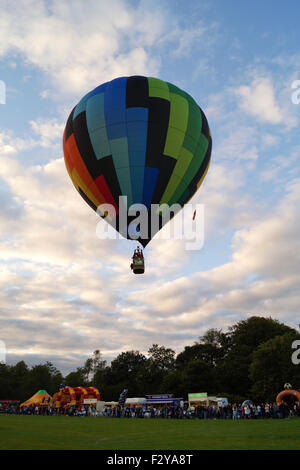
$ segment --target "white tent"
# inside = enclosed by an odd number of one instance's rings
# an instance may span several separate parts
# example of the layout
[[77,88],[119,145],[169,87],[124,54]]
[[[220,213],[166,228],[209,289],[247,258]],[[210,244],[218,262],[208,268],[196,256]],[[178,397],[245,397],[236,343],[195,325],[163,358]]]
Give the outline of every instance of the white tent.
[[127,398],[125,402],[125,405],[142,405],[146,403],[146,398],[134,397],[136,398]]

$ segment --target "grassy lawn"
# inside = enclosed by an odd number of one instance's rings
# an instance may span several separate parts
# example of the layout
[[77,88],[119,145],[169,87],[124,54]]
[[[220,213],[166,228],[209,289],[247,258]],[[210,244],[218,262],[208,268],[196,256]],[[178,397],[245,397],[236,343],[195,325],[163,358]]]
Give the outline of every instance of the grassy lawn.
[[247,449],[282,450],[300,449],[300,420],[296,418],[281,420],[259,420],[239,421],[211,420],[207,421],[196,420],[133,419],[64,417],[0,415],[0,449],[75,449],[140,450],[144,449],[157,450]]

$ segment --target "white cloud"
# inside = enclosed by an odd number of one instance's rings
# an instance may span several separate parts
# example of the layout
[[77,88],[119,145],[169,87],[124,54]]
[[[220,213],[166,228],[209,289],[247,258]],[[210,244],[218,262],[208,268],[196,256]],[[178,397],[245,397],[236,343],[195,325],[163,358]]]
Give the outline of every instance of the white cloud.
[[[299,281],[300,244],[298,235],[300,227],[298,211],[300,200],[300,180],[295,180],[286,187],[286,195],[273,211],[257,219],[248,230],[236,231],[233,242],[233,253],[231,261],[207,271],[200,272],[168,282],[158,283],[138,293],[128,295],[127,315],[129,315],[129,305],[132,304],[131,315],[138,321],[142,321],[144,329],[151,331],[163,330],[175,335],[176,330],[182,333],[200,335],[206,325],[225,327],[238,317],[250,315],[270,315],[295,326],[300,296],[298,287]],[[142,299],[143,309],[135,312],[136,297]]]
[[285,119],[282,112],[276,101],[274,88],[270,79],[265,77],[258,77],[260,78],[255,78],[249,86],[241,86],[236,90],[236,94],[239,100],[239,105],[246,113],[257,117],[260,121],[275,124],[280,124]]
[[279,187],[287,181],[294,178],[299,177],[300,171],[299,165],[297,165],[299,158],[299,153],[300,149],[298,145],[297,147],[292,148],[288,154],[282,155],[277,155],[268,161],[264,169],[260,173],[260,178],[263,182],[268,181],[273,181]]
[[[179,271],[190,255],[184,248],[184,240],[154,240],[146,254],[146,276],[133,277],[129,267],[133,244],[124,240],[98,240],[96,236],[96,225],[99,219],[76,192],[67,174],[63,159],[54,160],[46,164],[26,167],[18,161],[3,154],[1,158],[0,176],[9,188],[11,197],[18,202],[22,210],[13,217],[8,218],[3,206],[0,215],[0,226],[1,230],[0,251],[3,262],[0,275],[2,312],[0,316],[9,352],[22,354],[28,344],[28,352],[43,355],[55,356],[58,350],[60,355],[72,358],[71,338],[80,334],[82,338],[76,347],[76,353],[85,354],[88,344],[91,351],[101,346],[108,356],[112,356],[124,348],[124,339],[142,349],[158,341],[164,341],[164,333],[159,329],[172,304],[182,321],[188,321],[178,307],[184,309],[185,301],[180,291],[170,299],[158,293],[164,284],[164,279],[177,276]],[[150,292],[155,292],[153,299],[162,297],[161,314],[151,323],[151,314],[147,305]],[[167,335],[172,346],[176,343],[178,335],[174,326]],[[50,137],[56,135],[55,127],[36,127]],[[58,337],[51,338],[62,317],[64,321]],[[27,334],[20,339],[20,330],[27,332],[36,330],[36,339]],[[133,291],[132,298],[128,303],[127,294]],[[172,325],[176,325],[177,317],[171,320]],[[14,321],[8,313],[14,311]],[[147,285],[147,295],[142,294]],[[191,330],[184,335],[192,335]],[[218,184],[215,177],[214,185]]]
[[[0,218],[1,233],[0,248],[1,258],[6,261],[0,270],[1,331],[8,348],[8,357],[38,358],[47,357],[59,365],[67,359],[69,368],[95,349],[100,348],[106,357],[113,357],[131,345],[144,352],[154,342],[167,345],[179,351],[187,344],[191,343],[210,326],[225,328],[239,317],[254,314],[271,315],[292,323],[297,310],[299,277],[298,272],[300,247],[298,238],[299,228],[298,208],[300,201],[299,180],[295,180],[287,186],[287,192],[281,203],[269,214],[253,214],[247,221],[248,229],[237,230],[233,240],[231,261],[209,270],[182,276],[181,271],[183,264],[188,266],[189,254],[185,253],[183,241],[154,240],[146,255],[146,272],[144,276],[133,276],[129,269],[131,245],[125,241],[98,241],[95,231],[98,219],[75,191],[68,177],[61,158],[45,165],[26,168],[4,155],[1,160],[0,175],[9,185],[12,195],[21,202],[23,210],[19,216],[9,221],[3,211]],[[239,189],[234,182],[238,177],[229,178],[224,167],[216,165],[206,186],[207,200],[221,226],[224,198],[235,198]],[[231,220],[232,228],[241,221],[242,207],[232,203],[233,212]]]
[[[0,25],[0,55],[17,52],[22,54],[26,62],[40,68],[50,76],[53,83],[64,93],[83,92],[92,86],[128,72],[134,73],[156,73],[158,62],[149,55],[146,50],[147,46],[155,41],[163,28],[163,22],[159,14],[153,11],[144,16],[140,9],[135,9],[127,2],[119,0],[113,0],[108,3],[102,2],[87,1],[61,2],[55,0],[47,4],[42,0],[19,1],[17,15],[14,6],[10,4],[2,7]],[[138,37],[138,41],[130,45],[130,37]]]
[[17,154],[17,152],[31,149],[37,145],[37,142],[33,139],[29,138],[25,138],[15,137],[12,133],[6,132],[0,132],[0,155],[13,155]]
[[236,161],[240,159],[251,160],[257,160],[259,156],[258,153],[258,147],[257,142],[258,138],[256,130],[252,127],[247,126],[231,126],[231,129],[223,139],[222,139],[217,147],[216,151],[221,158],[231,159]]
[[277,136],[279,135],[274,135],[269,133],[265,133],[267,134],[262,135],[262,140],[263,144],[267,147],[272,147],[279,144],[280,140],[281,139]]
[[18,3],[18,13],[10,2],[2,6],[0,22],[0,56],[20,54],[26,63],[39,68],[50,78],[52,85],[42,92],[42,97],[59,94],[83,94],[95,86],[117,76],[141,74],[158,76],[161,59],[160,54],[155,54],[155,45],[172,43],[172,49],[178,53],[183,49],[187,51],[198,37],[203,35],[203,26],[191,30],[189,24],[186,28],[171,12],[165,4],[162,8],[157,2],[151,10],[147,2],[141,2],[136,6],[125,0],[112,0],[108,3],[91,0],[70,2],[33,0],[27,1],[23,0]]
[[50,147],[55,142],[59,140],[60,144],[61,144],[62,137],[64,129],[64,124],[60,122],[55,118],[50,119],[39,119],[36,121],[30,120],[30,124],[33,130],[40,138],[39,144],[43,147]]
[[[211,262],[213,269],[202,269],[202,254],[185,251],[185,241],[154,239],[146,250],[146,274],[134,277],[129,268],[134,242],[99,240],[96,236],[96,225],[99,219],[76,192],[67,174],[62,157],[42,165],[40,152],[56,152],[64,127],[59,117],[50,119],[30,117],[30,130],[34,138],[20,138],[4,131],[0,133],[0,177],[4,187],[1,193],[0,230],[0,251],[2,262],[0,273],[1,334],[8,346],[8,357],[46,359],[75,368],[97,347],[108,357],[114,357],[121,351],[133,348],[145,352],[153,342],[164,344],[178,351],[192,343],[209,327],[225,327],[243,316],[254,314],[272,315],[291,324],[298,313],[299,257],[299,182],[295,168],[299,148],[286,155],[277,148],[283,139],[260,124],[286,124],[288,111],[282,104],[283,97],[267,74],[258,74],[245,86],[240,80],[237,89],[227,86],[222,93],[210,97],[206,113],[213,132],[214,143],[212,164],[203,185],[191,202],[205,204],[205,230],[207,240],[226,239],[223,246],[216,244],[211,251],[213,257],[218,250],[232,250],[230,261],[217,265],[218,258]],[[8,0],[2,7],[0,22],[0,55],[11,60],[21,56],[26,64],[44,72],[49,81],[43,84],[42,99],[60,93],[64,116],[69,110],[66,101],[115,76],[136,74],[157,75],[169,45],[168,57],[185,58],[198,47],[209,30],[202,22],[193,22],[189,28],[157,1],[151,11],[147,2],[132,3],[118,0],[108,2],[76,1],[72,2],[29,0],[19,2],[18,13]],[[267,210],[265,200],[256,200],[247,183],[253,177],[275,181],[283,171],[287,172],[289,183],[278,206]],[[270,165],[261,166],[259,175],[252,171],[262,152],[275,149]],[[24,152],[36,147],[39,165],[30,166]],[[201,68],[213,65],[204,53]],[[203,44],[210,46],[216,28]],[[233,235],[232,246],[228,247],[228,234]],[[256,124],[249,120],[249,115],[256,118]],[[284,126],[276,126],[281,133]]]

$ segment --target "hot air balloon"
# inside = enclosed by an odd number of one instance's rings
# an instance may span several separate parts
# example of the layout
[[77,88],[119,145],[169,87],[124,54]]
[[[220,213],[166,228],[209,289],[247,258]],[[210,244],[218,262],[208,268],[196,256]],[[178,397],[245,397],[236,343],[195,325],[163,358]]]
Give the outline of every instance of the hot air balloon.
[[[152,207],[176,204],[181,207],[188,202],[200,186],[206,174],[210,162],[212,142],[209,126],[203,111],[189,94],[172,84],[156,78],[139,76],[116,78],[97,87],[85,95],[73,109],[68,118],[63,137],[63,146],[66,168],[75,187],[86,202],[102,217],[127,239],[137,240],[144,248],[166,222],[162,209],[151,210]],[[136,204],[142,205],[147,222],[141,231],[141,223],[137,219]],[[154,225],[154,215],[158,217]],[[171,219],[176,213],[170,213]]]

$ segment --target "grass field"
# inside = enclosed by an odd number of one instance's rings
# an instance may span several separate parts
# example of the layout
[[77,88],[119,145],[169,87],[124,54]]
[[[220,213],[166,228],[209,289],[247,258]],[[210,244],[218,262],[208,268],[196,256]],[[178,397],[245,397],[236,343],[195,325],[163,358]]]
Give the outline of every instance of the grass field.
[[0,449],[64,449],[68,450],[79,449],[92,450],[96,449],[107,450],[198,450],[229,449],[300,450],[300,420],[296,418],[281,420],[259,420],[239,421],[211,420],[207,421],[195,420],[132,419],[102,418],[54,417],[42,416],[0,415]]

